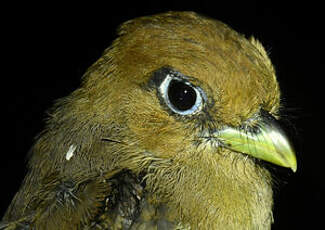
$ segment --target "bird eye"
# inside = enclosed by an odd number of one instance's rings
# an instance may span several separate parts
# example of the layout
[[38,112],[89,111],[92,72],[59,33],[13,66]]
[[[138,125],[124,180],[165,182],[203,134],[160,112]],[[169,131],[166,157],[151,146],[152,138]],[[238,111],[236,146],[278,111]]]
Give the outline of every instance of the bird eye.
[[201,93],[199,88],[197,88],[188,82],[181,79],[175,78],[168,75],[161,84],[160,89],[161,94],[169,108],[173,111],[177,113],[182,115],[186,115],[193,114],[198,111],[202,108],[202,98]]

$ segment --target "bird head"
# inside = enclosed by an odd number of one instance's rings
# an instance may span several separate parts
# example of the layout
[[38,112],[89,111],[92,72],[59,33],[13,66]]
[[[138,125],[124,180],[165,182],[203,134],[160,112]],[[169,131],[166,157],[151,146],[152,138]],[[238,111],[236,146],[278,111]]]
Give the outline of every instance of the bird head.
[[[258,161],[266,161],[296,170],[296,158],[287,138],[277,123],[280,100],[280,92],[274,69],[268,56],[262,45],[255,38],[247,39],[221,22],[189,12],[170,12],[162,14],[138,18],[124,23],[119,29],[119,36],[96,63],[92,65],[84,75],[81,87],[65,98],[58,101],[50,112],[46,130],[35,145],[30,166],[41,177],[54,170],[65,177],[80,177],[97,172],[128,169],[143,179],[151,202],[158,205],[164,204],[168,210],[169,218],[186,224],[204,229],[214,229],[218,226],[253,229],[257,226],[269,226],[272,221],[272,182],[270,174]],[[74,155],[65,155],[71,146]]]

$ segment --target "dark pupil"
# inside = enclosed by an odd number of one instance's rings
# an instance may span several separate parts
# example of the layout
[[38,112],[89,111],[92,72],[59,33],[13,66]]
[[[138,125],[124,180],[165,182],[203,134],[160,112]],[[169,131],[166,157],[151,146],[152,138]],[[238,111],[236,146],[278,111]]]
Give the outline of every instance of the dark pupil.
[[169,100],[173,106],[177,109],[181,111],[184,111],[190,109],[195,105],[196,99],[196,93],[194,89],[190,86],[182,82],[183,81],[172,80],[169,84],[168,90],[168,94]]

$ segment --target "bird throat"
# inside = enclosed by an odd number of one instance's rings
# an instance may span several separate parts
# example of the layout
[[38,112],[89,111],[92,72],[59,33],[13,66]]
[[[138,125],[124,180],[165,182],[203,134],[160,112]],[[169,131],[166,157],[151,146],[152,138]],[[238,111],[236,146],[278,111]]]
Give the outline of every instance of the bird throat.
[[[238,153],[229,152],[227,156],[199,157],[193,155],[189,158],[183,157],[181,158],[183,162],[174,163],[168,166],[153,167],[146,177],[146,191],[148,191],[148,202],[156,206],[156,210],[160,211],[166,220],[177,225],[179,229],[222,229],[269,229],[273,220],[272,215],[272,195],[271,180],[268,171],[263,168],[259,167],[249,159],[245,160],[239,158],[245,156],[238,156]],[[164,204],[163,209],[160,204]],[[216,159],[218,157],[224,160]]]

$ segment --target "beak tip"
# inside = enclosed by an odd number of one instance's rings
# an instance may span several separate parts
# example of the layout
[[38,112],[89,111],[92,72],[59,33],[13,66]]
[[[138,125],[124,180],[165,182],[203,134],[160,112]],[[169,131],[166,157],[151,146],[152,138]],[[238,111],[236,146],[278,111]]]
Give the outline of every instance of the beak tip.
[[294,173],[297,171],[297,164],[296,163],[290,167]]
[[290,159],[288,163],[290,164],[288,165],[294,173],[297,171],[297,161],[296,156],[294,152],[294,151],[291,150],[291,154],[287,154],[291,157],[288,159]]

